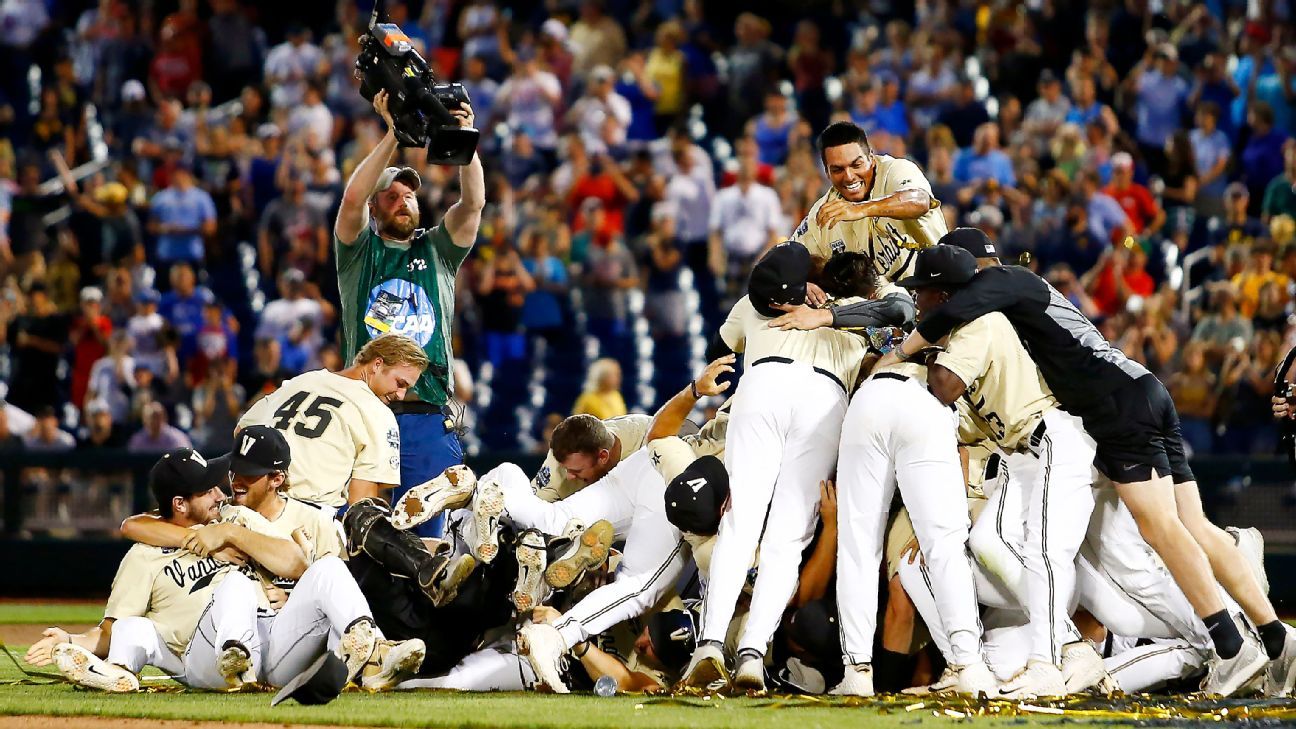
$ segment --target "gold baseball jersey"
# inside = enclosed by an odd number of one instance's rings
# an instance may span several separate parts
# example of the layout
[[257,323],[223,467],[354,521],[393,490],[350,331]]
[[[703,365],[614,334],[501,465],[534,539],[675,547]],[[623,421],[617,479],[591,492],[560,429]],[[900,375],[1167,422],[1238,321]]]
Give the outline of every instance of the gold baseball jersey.
[[[588,486],[585,482],[571,478],[550,449],[541,467],[530,483],[540,499],[547,502],[556,502],[573,494]],[[642,414],[630,414],[607,419],[602,421],[612,435],[616,437],[621,444],[620,463],[637,451],[643,448],[653,417]]]
[[321,369],[305,373],[284,382],[279,389],[256,403],[240,420],[238,426],[268,425],[282,432],[290,445],[292,460],[288,470],[287,495],[305,501],[336,507],[346,505],[349,482],[353,478],[394,486],[400,484],[400,437],[394,413],[363,382]]
[[[104,614],[105,619],[115,620],[130,617],[145,617],[152,621],[169,649],[178,656],[183,654],[194,633],[216,587],[236,567],[209,557],[201,558],[186,550],[134,544],[124,557],[115,576]],[[263,592],[259,591],[260,609],[269,610],[269,604]]]
[[[270,520],[258,512],[240,505],[227,505],[222,507],[222,520],[235,523],[257,532],[292,541],[302,548],[308,565],[326,556],[342,556],[342,547],[332,509],[305,502],[290,497],[285,499],[284,509],[274,520]],[[289,592],[297,582],[273,574],[258,565],[258,573],[261,578]]]
[[848,393],[852,391],[860,372],[861,363],[867,351],[867,340],[849,332],[825,328],[806,331],[795,330],[785,331],[768,327],[771,320],[758,313],[747,296],[743,296],[734,306],[720,329],[720,334],[726,345],[733,351],[744,355],[744,367],[749,367],[764,358],[773,356],[791,359],[798,363],[810,365],[833,374]]
[[944,351],[937,355],[935,362],[949,370],[967,386],[964,397],[984,424],[978,424],[993,441],[1007,453],[1023,448],[1045,412],[1059,406],[1035,363],[1026,352],[1011,324],[1002,313],[992,312],[952,330]]
[[698,433],[681,438],[693,450],[695,457],[710,455],[723,459],[731,408],[733,400],[732,395],[719,407],[715,416],[701,427]]
[[[812,255],[824,258],[846,251],[862,252],[870,256],[879,275],[892,282],[912,274],[917,249],[934,245],[948,232],[943,213],[939,210],[940,202],[933,197],[928,211],[916,219],[905,220],[876,217],[868,217],[855,221],[843,222],[828,228],[820,227],[816,221],[819,210],[826,202],[842,198],[835,188],[831,188],[812,207],[790,238],[804,244]],[[906,190],[922,190],[932,195],[931,185],[920,168],[908,159],[874,154],[874,183],[867,200],[878,200]]]

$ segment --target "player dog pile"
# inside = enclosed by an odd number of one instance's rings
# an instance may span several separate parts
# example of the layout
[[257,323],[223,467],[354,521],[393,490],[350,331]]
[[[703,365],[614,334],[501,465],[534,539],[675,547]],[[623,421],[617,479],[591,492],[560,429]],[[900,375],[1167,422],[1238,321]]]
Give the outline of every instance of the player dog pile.
[[[1022,699],[1123,691],[1288,696],[1296,679],[1296,633],[1279,621],[1267,597],[1262,540],[1255,529],[1222,529],[1208,522],[1182,447],[1177,416],[1162,383],[1111,346],[1068,300],[1028,269],[1000,264],[995,242],[973,228],[946,231],[927,182],[913,163],[871,153],[863,135],[829,127],[819,142],[832,187],[792,237],[764,254],[714,340],[704,372],[651,416],[569,417],[552,434],[552,450],[534,478],[507,462],[479,476],[458,465],[388,504],[379,487],[399,482],[399,435],[387,403],[400,398],[428,361],[416,344],[392,333],[372,340],[342,373],[311,372],[289,381],[243,416],[232,453],[210,461],[187,449],[166,454],[149,475],[160,510],[128,520],[122,531],[136,543],[122,562],[100,626],[79,636],[52,627],[26,658],[37,665],[53,662],[70,681],[108,691],[138,691],[143,666],[154,665],[191,688],[229,690],[257,684],[304,703],[328,702],[350,682],[373,691],[433,688],[479,691],[601,687],[869,695],[897,691]],[[702,399],[731,396],[700,429],[686,419]],[[448,511],[444,540],[420,539],[411,530]],[[932,663],[916,670],[914,657],[930,640]]]

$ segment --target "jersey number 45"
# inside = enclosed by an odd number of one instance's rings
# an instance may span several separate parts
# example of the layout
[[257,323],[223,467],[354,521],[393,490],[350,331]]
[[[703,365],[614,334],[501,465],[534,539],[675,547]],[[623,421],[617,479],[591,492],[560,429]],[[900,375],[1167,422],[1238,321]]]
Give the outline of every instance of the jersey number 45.
[[[310,396],[309,392],[302,391],[295,394],[286,400],[274,413],[273,428],[286,432],[291,424],[294,434],[302,437],[312,439],[320,437],[328,427],[332,420],[336,409],[344,403],[340,399],[324,396],[316,396],[305,408],[300,419],[297,418],[299,411]],[[294,420],[298,421],[293,425]],[[313,421],[308,425],[308,421]]]

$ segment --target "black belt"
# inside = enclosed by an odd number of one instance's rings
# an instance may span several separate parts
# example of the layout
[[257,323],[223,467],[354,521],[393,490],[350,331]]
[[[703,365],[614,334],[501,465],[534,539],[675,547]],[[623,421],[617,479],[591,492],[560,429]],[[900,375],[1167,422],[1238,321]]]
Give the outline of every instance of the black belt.
[[410,414],[421,415],[438,414],[448,416],[453,416],[453,412],[448,405],[437,405],[429,402],[417,400],[411,401],[395,401],[390,404],[390,408],[395,415],[406,415]]
[[902,381],[908,381],[911,377],[895,372],[881,372],[873,375],[873,379],[892,379]]
[[[795,364],[794,360],[790,358],[779,356],[767,356],[753,362],[751,366],[756,366],[765,363],[773,362],[787,364]],[[820,367],[814,366],[812,370],[830,379],[841,388],[844,393],[849,393],[843,382],[833,373]]]

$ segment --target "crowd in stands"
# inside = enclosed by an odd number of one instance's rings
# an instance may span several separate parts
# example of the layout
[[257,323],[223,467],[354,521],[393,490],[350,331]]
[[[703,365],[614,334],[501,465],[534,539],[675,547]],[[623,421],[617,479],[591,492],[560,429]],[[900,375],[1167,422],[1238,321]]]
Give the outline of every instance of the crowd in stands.
[[[1289,319],[1296,268],[1296,5],[1289,1],[961,2],[788,4],[766,18],[714,0],[495,2],[488,0],[392,0],[384,6],[445,80],[462,80],[472,99],[489,186],[480,241],[459,275],[456,341],[460,371],[484,381],[562,350],[575,350],[573,391],[535,404],[534,435],[542,438],[549,413],[574,407],[603,416],[656,407],[627,381],[648,382],[649,372],[627,368],[641,339],[686,358],[718,325],[758,254],[791,232],[828,186],[812,142],[829,121],[849,118],[865,128],[878,153],[913,157],[925,169],[949,224],[981,227],[1098,321],[1110,340],[1169,383],[1194,453],[1271,453],[1277,441],[1268,408],[1274,365],[1294,339]],[[332,226],[344,180],[384,131],[351,72],[371,4],[342,0],[330,11],[281,22],[258,4],[229,0],[59,2],[0,1],[0,151],[0,378],[10,415],[0,417],[0,449],[227,447],[238,413],[285,378],[316,367],[339,368]],[[427,165],[420,150],[404,150],[405,161],[420,170],[423,221],[435,221],[457,197],[456,169]],[[662,400],[689,380],[686,364],[653,381]]]

